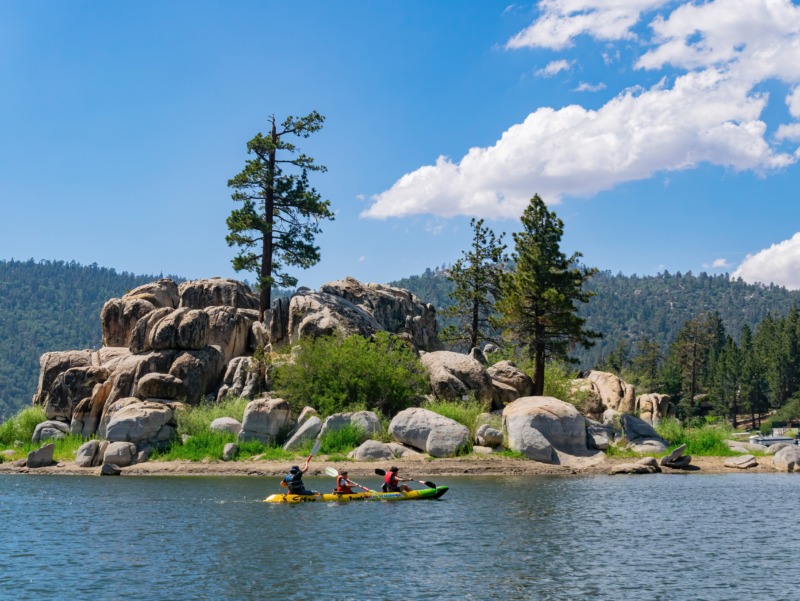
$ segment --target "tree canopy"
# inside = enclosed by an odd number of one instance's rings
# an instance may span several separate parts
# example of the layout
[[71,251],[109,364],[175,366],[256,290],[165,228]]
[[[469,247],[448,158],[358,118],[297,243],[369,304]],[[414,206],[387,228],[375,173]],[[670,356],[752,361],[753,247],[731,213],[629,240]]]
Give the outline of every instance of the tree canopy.
[[512,259],[515,268],[503,275],[501,299],[498,304],[507,335],[525,348],[534,365],[534,395],[542,395],[544,388],[545,363],[547,359],[570,360],[569,352],[575,345],[590,346],[599,334],[584,327],[585,319],[579,315],[576,303],[587,303],[592,294],[584,289],[584,285],[597,270],[579,265],[580,252],[567,257],[561,250],[560,245],[564,223],[550,210],[538,194],[532,198],[521,219],[523,230],[513,234],[515,249]]
[[446,342],[453,344],[465,344],[469,350],[482,342],[496,341],[496,329],[492,322],[495,302],[500,290],[500,280],[507,257],[504,253],[506,245],[502,243],[503,233],[498,239],[490,228],[484,226],[484,220],[477,221],[473,218],[470,224],[473,230],[473,237],[471,247],[447,272],[447,277],[454,283],[454,289],[450,294],[453,304],[443,311],[443,318],[451,320],[450,325],[443,329],[441,338]]
[[247,153],[253,157],[246,161],[245,168],[228,182],[234,201],[242,203],[241,207],[233,210],[227,220],[229,232],[225,239],[229,246],[237,246],[241,249],[232,262],[235,271],[249,271],[254,274],[260,297],[259,317],[262,321],[271,303],[271,290],[273,286],[294,287],[298,281],[285,270],[290,266],[309,268],[320,260],[319,247],[315,245],[315,236],[321,232],[320,221],[334,218],[329,200],[324,200],[308,180],[309,172],[323,172],[327,169],[304,154],[291,142],[291,138],[307,138],[322,128],[324,117],[313,110],[306,116],[297,118],[290,116],[278,125],[274,115],[268,119],[270,127],[266,135],[259,133],[247,143]]

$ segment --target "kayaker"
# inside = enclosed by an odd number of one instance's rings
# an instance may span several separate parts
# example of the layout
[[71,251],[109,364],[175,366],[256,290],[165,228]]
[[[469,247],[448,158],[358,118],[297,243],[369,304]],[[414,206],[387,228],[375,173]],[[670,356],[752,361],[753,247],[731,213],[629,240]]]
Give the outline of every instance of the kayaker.
[[348,479],[348,475],[347,471],[340,471],[336,479],[336,487],[333,491],[337,494],[353,494],[351,487],[356,484]]
[[302,469],[298,466],[292,466],[288,474],[284,478],[283,483],[288,489],[290,494],[301,495],[311,495],[318,494],[314,491],[308,490],[306,489],[302,480],[302,476],[307,472],[309,465],[309,458]]
[[399,482],[412,481],[412,479],[404,478],[398,476],[398,467],[392,466],[386,473],[382,490],[385,492],[407,492],[412,491],[410,487],[403,484],[399,484]]

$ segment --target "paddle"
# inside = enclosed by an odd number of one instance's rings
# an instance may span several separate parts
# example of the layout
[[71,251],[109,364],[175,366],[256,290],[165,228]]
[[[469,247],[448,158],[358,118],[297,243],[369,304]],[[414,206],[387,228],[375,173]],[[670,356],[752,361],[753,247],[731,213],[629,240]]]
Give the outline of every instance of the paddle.
[[[422,481],[411,479],[408,480],[415,481],[428,487],[429,488],[436,488],[436,484],[430,481]],[[380,469],[379,467],[374,470],[377,475],[385,476],[386,474],[385,470]]]
[[[337,477],[341,474],[334,468],[329,466],[324,469],[326,474],[332,477]],[[354,481],[348,479],[351,483],[369,492],[376,492]]]

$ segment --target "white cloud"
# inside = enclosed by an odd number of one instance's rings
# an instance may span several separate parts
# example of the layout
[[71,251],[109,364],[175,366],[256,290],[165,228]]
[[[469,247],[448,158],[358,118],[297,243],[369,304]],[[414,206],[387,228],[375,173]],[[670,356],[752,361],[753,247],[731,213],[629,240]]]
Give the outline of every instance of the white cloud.
[[363,263],[366,259],[366,257],[362,255],[362,256],[359,257],[358,261],[359,263]]
[[741,278],[748,283],[757,283],[782,285],[789,289],[800,289],[800,231],[790,239],[779,243],[752,255],[748,255],[739,267],[732,274],[731,278]]
[[632,39],[636,37],[631,30],[639,21],[641,13],[649,11],[671,2],[671,0],[540,0],[539,7],[543,14],[530,26],[510,39],[506,45],[507,50],[528,47],[540,47],[558,50],[571,45],[574,37],[585,34],[600,40]]
[[427,213],[448,217],[458,214],[517,218],[536,191],[548,202],[558,202],[563,195],[588,196],[623,182],[647,178],[660,171],[688,169],[705,162],[732,168],[761,170],[788,165],[795,158],[774,152],[764,140],[765,124],[758,118],[767,99],[751,94],[721,73],[708,71],[681,76],[669,90],[661,85],[645,91],[637,89],[626,90],[595,112],[575,105],[558,110],[542,107],[506,131],[495,145],[487,148],[473,148],[458,162],[440,156],[435,165],[425,166],[403,176],[388,190],[373,197],[374,203],[361,215],[378,218]]
[[535,74],[541,77],[550,77],[554,76],[560,72],[568,70],[572,67],[573,61],[568,61],[563,59],[551,62],[543,68],[536,71]]
[[796,86],[792,91],[786,100],[789,111],[792,116],[796,118],[800,119],[800,86]]
[[776,132],[775,136],[776,140],[781,141],[785,140],[792,141],[800,141],[800,123],[795,123],[791,124],[781,125]]
[[[693,168],[703,163],[763,174],[792,164],[800,158],[800,151],[783,152],[769,144],[797,138],[794,124],[779,127],[775,140],[766,140],[767,127],[761,116],[770,98],[755,87],[765,80],[778,79],[797,87],[800,81],[800,8],[788,0],[711,0],[698,5],[685,2],[664,16],[651,17],[654,9],[668,9],[676,4],[670,0],[541,0],[541,16],[506,44],[508,48],[535,46],[560,49],[570,44],[575,36],[586,35],[602,40],[627,40],[635,37],[632,28],[646,16],[654,36],[635,66],[653,71],[671,65],[687,71],[671,80],[666,78],[650,89],[635,88],[623,90],[596,111],[573,105],[557,109],[541,107],[503,133],[493,146],[471,148],[459,161],[441,155],[434,165],[423,166],[401,177],[392,187],[375,196],[362,216],[378,218],[424,213],[449,217],[460,214],[488,217],[518,217],[532,195],[538,192],[551,204],[566,196],[589,196],[623,182],[645,179],[659,173]],[[787,100],[791,111],[800,112],[800,93],[795,90]]]
[[607,88],[605,83],[591,84],[584,82],[582,82],[573,90],[579,92],[594,92],[601,91]]
[[729,262],[726,259],[722,258],[718,258],[720,259],[715,259],[712,264],[713,269],[714,268],[726,268],[730,266]]

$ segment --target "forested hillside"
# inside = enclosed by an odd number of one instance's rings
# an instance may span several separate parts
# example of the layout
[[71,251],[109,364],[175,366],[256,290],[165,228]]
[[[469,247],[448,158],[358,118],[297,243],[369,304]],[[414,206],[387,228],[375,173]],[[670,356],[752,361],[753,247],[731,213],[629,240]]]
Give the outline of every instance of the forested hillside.
[[[747,324],[752,329],[769,314],[783,317],[800,297],[800,292],[779,287],[747,284],[740,280],[731,280],[725,275],[660,274],[655,276],[635,276],[613,275],[609,272],[599,272],[589,282],[586,288],[596,293],[589,303],[580,307],[580,314],[587,319],[586,327],[603,333],[603,338],[588,350],[578,349],[573,353],[581,368],[588,369],[597,366],[611,353],[622,347],[630,349],[644,336],[656,341],[665,349],[675,340],[684,323],[704,312],[718,312],[727,332],[737,341],[743,325]],[[433,271],[429,269],[424,274],[395,281],[392,285],[408,289],[425,301],[433,303],[438,309],[450,305],[449,293],[454,287],[443,270]]]
[[39,358],[45,351],[98,348],[101,340],[100,312],[104,303],[111,298],[122,296],[126,291],[151,281],[161,276],[135,275],[93,265],[86,266],[58,261],[0,261],[0,422],[30,402],[38,380]]

